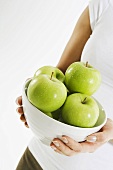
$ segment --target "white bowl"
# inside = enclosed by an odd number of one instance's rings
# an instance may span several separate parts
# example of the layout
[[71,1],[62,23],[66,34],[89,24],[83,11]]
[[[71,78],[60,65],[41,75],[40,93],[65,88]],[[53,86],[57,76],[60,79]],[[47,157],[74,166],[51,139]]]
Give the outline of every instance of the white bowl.
[[30,80],[26,82],[23,88],[23,92],[22,96],[24,113],[28,124],[31,130],[37,138],[41,140],[44,144],[49,145],[53,139],[53,138],[63,136],[61,135],[66,135],[70,137],[79,142],[83,141],[85,140],[87,136],[100,130],[105,124],[107,120],[107,117],[105,112],[103,108],[99,102],[97,102],[99,107],[100,112],[99,113],[99,117],[97,122],[95,126],[91,128],[83,128],[71,126],[58,121],[46,115],[30,103],[26,95],[27,88],[29,84]]

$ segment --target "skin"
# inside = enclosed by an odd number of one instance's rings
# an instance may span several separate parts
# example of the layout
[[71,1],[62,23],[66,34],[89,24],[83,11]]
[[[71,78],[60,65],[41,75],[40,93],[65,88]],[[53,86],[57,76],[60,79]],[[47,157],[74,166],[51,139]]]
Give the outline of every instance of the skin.
[[[94,152],[95,151],[104,144],[110,140],[113,139],[113,122],[112,120],[108,118],[107,121],[107,122],[103,128],[98,132],[91,135],[87,137],[85,142],[81,142],[79,143],[67,136],[63,136],[59,139],[60,138],[54,138],[51,143],[50,145],[52,149],[54,149],[55,152],[68,156],[72,156],[76,154],[89,152],[90,153]],[[78,20],[78,21],[68,42],[57,65],[56,67],[58,68],[64,73],[69,65],[74,62],[79,61],[80,61],[81,57],[82,51],[87,41],[92,33],[90,25],[89,15],[89,11],[88,6],[83,12]],[[17,112],[18,112],[20,116],[20,120],[24,123],[27,128],[28,126],[28,125],[25,118],[22,105],[22,98],[21,96],[16,99],[16,102],[19,107],[17,108]]]

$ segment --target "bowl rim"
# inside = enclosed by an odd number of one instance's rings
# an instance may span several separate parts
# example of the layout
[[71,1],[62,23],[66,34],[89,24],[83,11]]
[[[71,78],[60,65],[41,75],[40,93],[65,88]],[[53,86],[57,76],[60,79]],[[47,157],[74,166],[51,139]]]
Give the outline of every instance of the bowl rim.
[[[54,121],[56,123],[66,127],[66,125],[68,129],[69,127],[72,131],[72,129],[87,130],[85,129],[89,130],[93,129],[91,130],[96,130],[98,127],[98,129],[103,127],[106,123],[107,119],[107,116],[105,110],[104,110],[102,106],[102,108],[104,112],[105,116],[105,119],[102,124],[101,124],[97,126],[91,127],[81,127],[69,125],[65,123],[59,121],[50,117],[44,113],[31,103],[28,99],[25,91],[27,90],[26,84],[33,79],[29,79],[24,83],[23,90],[23,94],[27,101],[30,105],[30,106],[39,111],[42,115],[43,116],[50,120]],[[93,96],[92,97],[97,101]],[[99,102],[98,103],[101,105]]]

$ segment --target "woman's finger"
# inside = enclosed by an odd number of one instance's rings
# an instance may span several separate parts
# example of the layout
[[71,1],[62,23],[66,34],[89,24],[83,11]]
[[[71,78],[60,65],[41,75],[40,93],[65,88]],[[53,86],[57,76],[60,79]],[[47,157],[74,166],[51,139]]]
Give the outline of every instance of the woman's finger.
[[83,151],[82,150],[81,144],[77,142],[73,139],[67,136],[65,136],[63,135],[60,139],[71,149],[78,153],[79,152]]
[[20,117],[20,119],[22,122],[26,122],[26,119],[23,113]]
[[22,96],[19,96],[16,100],[16,104],[20,106],[22,105]]
[[76,152],[68,147],[68,146],[63,143],[60,139],[56,138],[52,141],[52,142],[50,146],[53,146],[57,148],[56,152],[57,150],[67,156],[72,156],[76,154]]
[[97,132],[99,133],[95,133],[91,135],[86,138],[86,141],[81,143],[82,148],[82,152],[89,152],[90,153],[95,151],[101,146],[108,141],[108,134],[105,132]]
[[113,139],[113,121],[108,118],[106,123],[99,132],[93,134],[88,136],[88,137],[85,139],[89,142],[104,143],[110,141],[108,140]]
[[28,129],[29,127],[27,123],[26,121],[24,124]]
[[52,149],[56,152],[60,154],[63,154],[52,142],[51,145],[50,145]]
[[89,142],[102,143],[108,142],[110,140],[109,135],[110,134],[105,131],[104,131],[102,132],[95,133],[87,137],[86,140]]
[[19,107],[15,110],[21,115],[24,114],[23,109],[23,107]]

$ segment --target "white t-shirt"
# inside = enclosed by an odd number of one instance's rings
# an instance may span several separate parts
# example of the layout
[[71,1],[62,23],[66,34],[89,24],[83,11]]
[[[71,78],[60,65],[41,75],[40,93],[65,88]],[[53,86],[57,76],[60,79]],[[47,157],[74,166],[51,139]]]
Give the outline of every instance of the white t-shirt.
[[[93,33],[87,42],[84,48],[82,55],[82,61],[87,61],[101,72],[102,76],[102,82],[101,86],[97,92],[94,95],[100,102],[103,106],[106,112],[111,119],[113,119],[113,84],[113,29],[113,0],[90,0],[89,3],[90,22]],[[107,143],[101,147],[96,151],[93,153],[83,153],[70,157],[65,156],[57,153],[52,150],[51,147],[47,146],[43,144],[34,137],[30,143],[29,148],[32,153],[41,166],[44,170],[107,170],[113,170],[113,146],[109,143]]]

